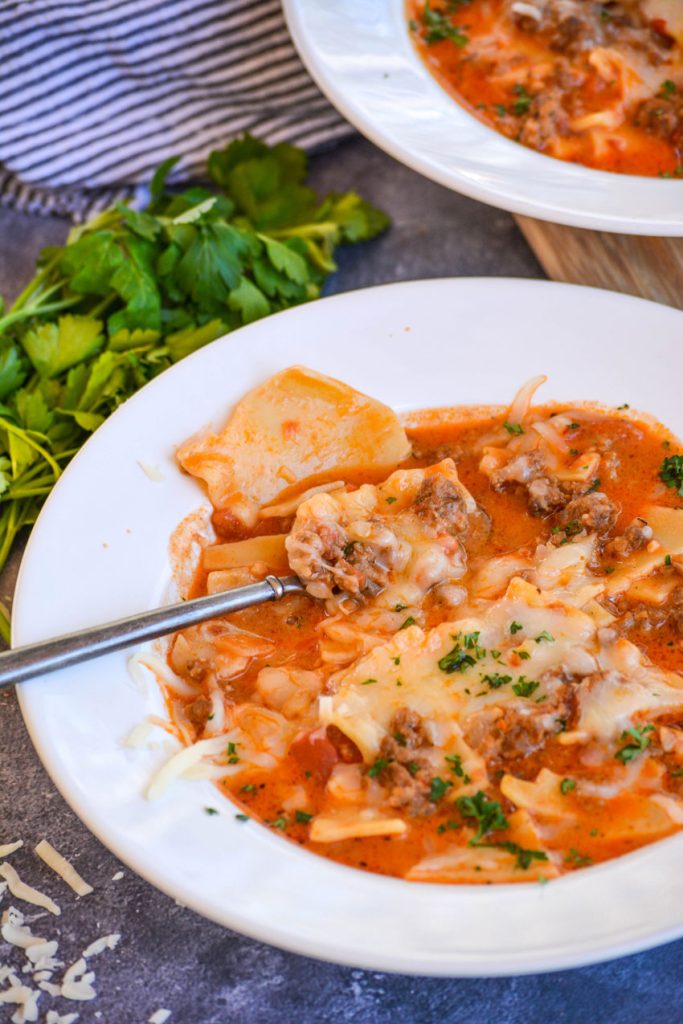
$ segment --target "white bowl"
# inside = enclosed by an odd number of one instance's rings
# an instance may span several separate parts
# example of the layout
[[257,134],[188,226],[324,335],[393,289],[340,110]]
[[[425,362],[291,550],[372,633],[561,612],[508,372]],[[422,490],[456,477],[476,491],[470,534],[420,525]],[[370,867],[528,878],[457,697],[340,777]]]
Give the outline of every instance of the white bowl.
[[512,212],[572,226],[633,234],[668,236],[683,235],[683,181],[609,173],[551,158],[515,143],[478,121],[444,91],[426,68],[409,38],[403,0],[283,0],[289,28],[303,61],[322,91],[345,117],[367,137],[398,160],[439,183],[471,197]]
[[[168,538],[177,523],[204,501],[197,483],[179,472],[173,457],[176,445],[210,421],[217,426],[247,389],[296,361],[345,380],[401,410],[453,404],[509,401],[520,382],[543,370],[550,377],[543,400],[588,398],[649,409],[681,435],[683,419],[679,390],[683,312],[610,292],[534,281],[458,279],[389,285],[325,299],[263,320],[202,349],[157,378],[124,405],[96,433],[63,474],[33,530],[21,568],[13,613],[13,643],[24,644],[133,613],[161,602],[169,581]],[[151,775],[168,756],[163,750],[127,749],[120,742],[147,714],[165,714],[158,686],[136,689],[126,670],[126,654],[119,653],[21,685],[18,696],[34,744],[58,788],[85,823],[124,863],[181,902],[228,927],[295,951],[366,968],[443,975],[513,974],[571,967],[642,949],[683,934],[683,833],[610,862],[569,874],[546,885],[456,886],[410,883],[347,868],[312,854],[258,824],[235,821],[235,807],[207,782],[178,781],[158,802],[143,796]],[[139,463],[160,468],[163,480],[151,480]],[[648,355],[642,362],[631,355],[643,347]],[[221,810],[217,816],[204,814],[207,805]]]

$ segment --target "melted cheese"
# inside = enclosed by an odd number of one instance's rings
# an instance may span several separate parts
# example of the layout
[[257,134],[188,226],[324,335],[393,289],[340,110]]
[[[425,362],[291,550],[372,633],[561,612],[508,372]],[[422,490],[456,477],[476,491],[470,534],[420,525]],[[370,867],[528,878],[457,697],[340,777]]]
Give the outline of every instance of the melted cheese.
[[[334,724],[357,744],[366,762],[375,758],[394,714],[403,707],[417,712],[433,730],[435,742],[450,750],[455,733],[454,724],[488,707],[512,705],[526,713],[532,705],[529,698],[516,695],[513,688],[521,678],[538,683],[530,699],[535,705],[552,697],[552,686],[539,680],[544,673],[553,669],[590,673],[596,666],[595,657],[588,648],[595,644],[596,626],[589,616],[556,598],[541,593],[524,580],[512,579],[505,597],[491,606],[483,615],[444,623],[427,632],[415,625],[407,628],[331,679],[337,692],[320,700],[320,720],[325,724]],[[438,665],[458,643],[474,663],[459,671],[447,672]],[[509,683],[492,688],[484,680],[485,675],[511,676]],[[479,634],[473,646],[467,649],[465,637]],[[549,633],[551,640],[541,638]]]

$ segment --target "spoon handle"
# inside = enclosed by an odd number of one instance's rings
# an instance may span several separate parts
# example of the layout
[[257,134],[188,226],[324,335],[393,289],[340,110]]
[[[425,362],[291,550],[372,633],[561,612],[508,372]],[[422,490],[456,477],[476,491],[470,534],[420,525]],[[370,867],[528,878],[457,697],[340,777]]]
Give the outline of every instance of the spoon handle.
[[17,648],[0,654],[0,689],[45,673],[53,671],[165,635],[210,619],[279,599],[289,594],[305,591],[296,575],[282,578],[270,575],[260,582],[239,587],[212,595],[178,603],[52,639]]

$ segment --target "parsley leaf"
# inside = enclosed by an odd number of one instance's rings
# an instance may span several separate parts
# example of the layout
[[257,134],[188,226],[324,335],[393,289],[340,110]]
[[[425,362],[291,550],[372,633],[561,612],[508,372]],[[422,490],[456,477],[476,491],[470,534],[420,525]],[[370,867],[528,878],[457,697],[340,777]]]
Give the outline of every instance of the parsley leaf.
[[479,632],[474,632],[467,634],[456,634],[451,637],[455,642],[454,647],[437,662],[440,670],[448,674],[456,672],[464,672],[467,668],[475,665],[478,660],[485,656],[485,650],[478,645]]
[[443,799],[449,789],[454,784],[450,781],[444,780],[439,777],[432,777],[430,783],[430,789],[429,800],[434,803],[436,803]]
[[497,689],[504,685],[509,684],[512,680],[512,676],[508,675],[502,675],[498,673],[492,673],[483,676],[482,681],[487,683],[491,689]]
[[544,630],[534,639],[537,644],[545,641],[550,642],[554,642],[554,638],[548,631]]
[[375,760],[369,768],[367,773],[369,777],[374,778],[386,769],[389,765],[391,761],[380,757]]
[[529,112],[533,98],[528,92],[523,84],[514,84],[513,91],[517,98],[512,104],[512,112],[517,116],[522,116]]
[[645,751],[649,746],[651,742],[649,734],[654,731],[654,726],[650,724],[646,726],[629,728],[622,733],[621,738],[622,742],[627,741],[623,747],[615,753],[615,757],[624,764],[630,763],[635,758]]
[[447,13],[432,8],[430,2],[426,0],[421,16],[421,23],[423,27],[422,37],[428,45],[447,40],[459,47],[464,47],[468,41],[468,37],[462,33],[461,29],[450,21]]
[[513,842],[509,841],[494,843],[481,843],[475,844],[481,847],[494,848],[502,849],[517,857],[515,867],[519,868],[523,870],[528,870],[533,860],[544,861],[548,861],[548,856],[544,851],[524,848]]
[[525,676],[520,676],[517,682],[512,685],[512,689],[515,694],[520,697],[527,698],[533,694],[540,685],[538,681],[527,680]]
[[659,471],[659,477],[668,487],[675,488],[679,495],[683,497],[683,455],[676,454],[671,456],[665,457]]
[[470,841],[469,845],[476,845],[482,837],[492,831],[507,829],[509,824],[498,801],[489,799],[483,791],[479,790],[474,796],[460,796],[456,802],[461,815],[466,818],[473,818],[477,824],[477,831],[475,835]]
[[592,858],[588,855],[581,854],[579,851],[572,847],[570,847],[564,862],[572,864],[577,867],[591,865],[593,862]]
[[462,763],[462,755],[454,754],[452,755],[446,755],[445,758],[446,762],[450,764],[450,770],[467,785],[471,780],[469,775],[464,770]]

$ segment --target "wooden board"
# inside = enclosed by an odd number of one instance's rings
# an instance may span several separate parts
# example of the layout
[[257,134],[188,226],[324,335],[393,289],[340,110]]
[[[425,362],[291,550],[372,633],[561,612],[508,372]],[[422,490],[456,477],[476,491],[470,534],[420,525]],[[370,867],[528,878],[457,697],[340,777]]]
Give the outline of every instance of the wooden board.
[[683,238],[662,238],[623,235],[573,228],[518,216],[516,221],[549,277],[559,281],[589,285],[637,295],[683,309]]

